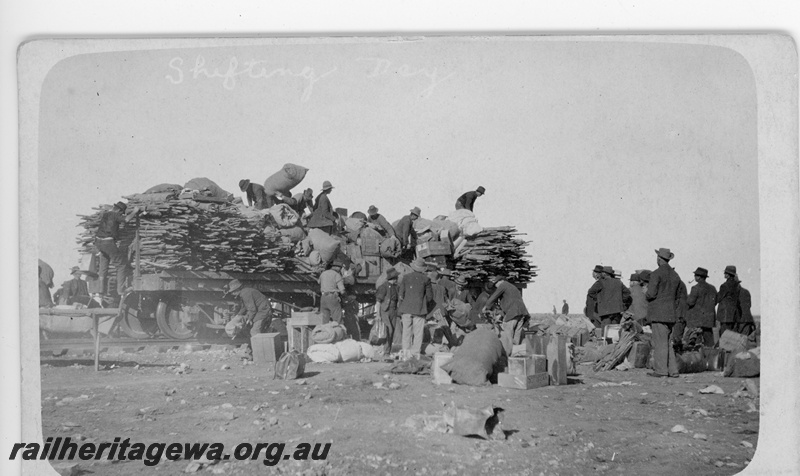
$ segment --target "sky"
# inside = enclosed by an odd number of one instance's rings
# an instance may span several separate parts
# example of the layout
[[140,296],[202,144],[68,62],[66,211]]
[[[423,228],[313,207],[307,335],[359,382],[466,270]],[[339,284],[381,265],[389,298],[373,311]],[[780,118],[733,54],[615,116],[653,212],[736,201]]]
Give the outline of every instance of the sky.
[[208,177],[236,195],[239,178],[260,182],[289,162],[310,168],[300,188],[312,187],[317,193],[326,179],[336,187],[330,197],[334,206],[363,211],[373,203],[392,221],[418,206],[426,218],[449,214],[458,195],[482,184],[487,190],[474,207],[482,226],[515,226],[530,243],[527,249],[540,274],[523,293],[530,312],[548,312],[566,298],[573,313],[582,311],[594,264],[610,265],[623,272],[624,282],[635,269],[656,267],[654,249],[664,247],[676,253],[672,265],[687,284],[697,266],[709,269],[709,282],[719,287],[725,265],[736,264],[742,284],[753,294],[753,313],[760,310],[758,183],[755,86],[748,62],[730,49],[711,46],[658,43],[551,41],[483,37],[388,40],[291,41],[255,46],[128,51],[72,56],[53,66],[42,86],[39,145],[39,257],[54,266],[57,283],[68,279],[68,269],[77,263],[78,215],[163,182],[184,183],[194,177]]

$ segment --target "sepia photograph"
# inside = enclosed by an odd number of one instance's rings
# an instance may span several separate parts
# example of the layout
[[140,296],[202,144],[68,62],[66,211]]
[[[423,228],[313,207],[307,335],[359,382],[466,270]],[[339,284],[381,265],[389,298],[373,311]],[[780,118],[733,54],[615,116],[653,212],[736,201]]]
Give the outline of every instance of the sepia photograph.
[[7,450],[27,474],[393,474],[428,475],[493,474],[735,474],[753,468],[791,468],[797,461],[782,453],[798,430],[779,431],[782,407],[794,401],[797,367],[781,367],[797,329],[794,296],[773,280],[797,271],[797,62],[794,41],[787,35],[453,35],[250,38],[37,39],[21,45],[18,56],[20,124],[20,322],[22,361],[22,439]]

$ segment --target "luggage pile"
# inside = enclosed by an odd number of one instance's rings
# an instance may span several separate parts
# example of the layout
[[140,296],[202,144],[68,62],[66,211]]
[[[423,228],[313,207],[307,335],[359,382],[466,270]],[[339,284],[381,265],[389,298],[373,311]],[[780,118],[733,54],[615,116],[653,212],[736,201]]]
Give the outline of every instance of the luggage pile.
[[525,247],[529,242],[514,238],[520,235],[514,227],[496,227],[486,228],[472,236],[467,237],[459,247],[456,253],[455,270],[469,281],[484,281],[490,276],[502,276],[512,283],[531,283],[537,274],[536,269],[526,258],[531,257],[525,253]]

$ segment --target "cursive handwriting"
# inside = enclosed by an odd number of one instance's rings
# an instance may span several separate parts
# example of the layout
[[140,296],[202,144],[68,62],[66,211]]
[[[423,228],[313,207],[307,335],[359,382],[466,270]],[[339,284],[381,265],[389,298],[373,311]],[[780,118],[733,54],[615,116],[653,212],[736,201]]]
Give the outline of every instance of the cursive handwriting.
[[269,79],[275,77],[301,78],[305,82],[300,101],[305,102],[311,98],[315,84],[324,78],[334,73],[337,67],[318,75],[314,68],[306,66],[299,71],[283,67],[270,67],[267,61],[262,61],[251,59],[240,64],[236,57],[231,57],[226,66],[222,68],[206,66],[206,59],[202,55],[198,55],[193,66],[184,72],[184,60],[180,57],[174,57],[169,62],[169,68],[174,71],[166,75],[166,79],[172,84],[181,84],[187,76],[195,80],[201,78],[222,80],[222,86],[227,90],[233,90],[240,78],[244,77],[254,79]]
[[448,74],[440,77],[438,68],[417,68],[404,63],[397,67],[391,60],[377,57],[363,57],[356,60],[370,62],[371,70],[367,76],[369,78],[374,78],[388,74],[393,72],[402,77],[410,77],[421,76],[428,79],[429,85],[421,92],[424,97],[429,97],[438,85],[455,74],[454,71]]

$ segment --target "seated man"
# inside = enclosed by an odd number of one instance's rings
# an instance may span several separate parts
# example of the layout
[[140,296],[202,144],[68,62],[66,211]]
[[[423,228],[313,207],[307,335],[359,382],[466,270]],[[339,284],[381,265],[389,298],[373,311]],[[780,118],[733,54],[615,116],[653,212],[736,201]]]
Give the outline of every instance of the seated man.
[[84,273],[76,266],[70,269],[71,279],[64,282],[59,290],[54,294],[54,299],[58,305],[71,305],[77,302],[85,305],[89,305],[90,299],[87,283],[81,277]]

